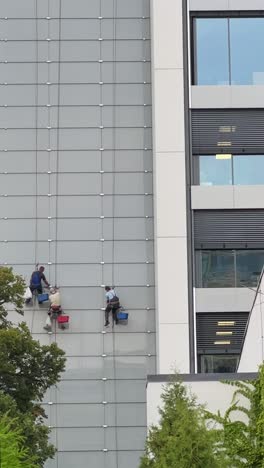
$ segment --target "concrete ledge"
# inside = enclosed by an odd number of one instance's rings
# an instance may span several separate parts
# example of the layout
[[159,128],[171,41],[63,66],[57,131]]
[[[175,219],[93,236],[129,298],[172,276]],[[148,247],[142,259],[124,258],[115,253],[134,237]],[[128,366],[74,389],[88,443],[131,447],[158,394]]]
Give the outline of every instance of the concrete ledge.
[[198,186],[191,186],[191,202],[193,210],[216,209],[257,209],[264,208],[264,185],[241,185],[211,186]]
[[230,185],[225,186],[191,186],[191,201],[192,209],[234,209],[234,186]]
[[258,10],[263,11],[264,7],[263,0],[212,0],[189,0],[189,10],[192,11],[241,11],[245,10],[247,11]]
[[[246,372],[244,373],[218,373],[212,374],[214,373],[208,374],[179,374],[179,378],[185,382],[210,381],[221,381],[226,380],[233,381],[248,380],[252,380],[256,379],[258,374],[254,372]],[[160,374],[158,375],[147,375],[147,382],[155,383],[166,382],[171,382],[175,374]]]
[[195,293],[196,313],[211,312],[248,312],[251,310],[255,297],[256,291],[248,288],[195,288]]
[[191,109],[210,109],[233,108],[233,109],[240,108],[264,108],[264,85],[251,85],[221,86],[214,85],[210,86],[191,86]]

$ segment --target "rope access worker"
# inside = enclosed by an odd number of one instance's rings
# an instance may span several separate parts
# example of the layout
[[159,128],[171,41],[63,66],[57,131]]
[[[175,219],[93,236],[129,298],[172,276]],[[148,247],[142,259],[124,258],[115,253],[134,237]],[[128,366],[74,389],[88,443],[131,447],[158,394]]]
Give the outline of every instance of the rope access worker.
[[50,311],[48,312],[54,312],[59,314],[62,312],[61,305],[61,301],[59,289],[56,287],[52,288],[50,288],[50,293],[49,297],[50,303]]
[[105,286],[106,295],[106,299],[107,305],[105,309],[105,327],[109,327],[109,315],[112,310],[112,312],[113,321],[115,321],[117,325],[118,324],[117,315],[117,310],[119,309],[120,305],[119,299],[116,294],[115,290],[109,286]]
[[[39,268],[34,271],[33,272],[31,276],[30,283],[29,287],[33,295],[35,290],[36,291],[37,291],[39,295],[43,293],[42,280],[48,288],[50,286],[44,274],[45,268],[42,266],[39,267]],[[28,303],[32,300],[27,298],[26,303]]]
[[60,297],[60,293],[57,287],[51,287],[49,296],[50,306],[48,313],[48,318],[47,316],[46,324],[43,328],[49,332],[51,332],[52,328],[52,323],[51,319],[57,319],[58,316],[62,314],[61,302]]

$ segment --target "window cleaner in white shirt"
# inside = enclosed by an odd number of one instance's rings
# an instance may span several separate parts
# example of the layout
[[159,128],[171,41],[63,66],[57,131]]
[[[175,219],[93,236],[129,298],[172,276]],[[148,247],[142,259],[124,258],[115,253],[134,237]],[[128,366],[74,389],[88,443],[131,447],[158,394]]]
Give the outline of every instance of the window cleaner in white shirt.
[[106,299],[107,305],[105,309],[105,327],[109,327],[109,315],[112,310],[112,315],[113,319],[116,323],[117,324],[118,323],[117,316],[117,311],[120,306],[119,299],[116,295],[115,290],[109,286],[105,286],[106,295]]

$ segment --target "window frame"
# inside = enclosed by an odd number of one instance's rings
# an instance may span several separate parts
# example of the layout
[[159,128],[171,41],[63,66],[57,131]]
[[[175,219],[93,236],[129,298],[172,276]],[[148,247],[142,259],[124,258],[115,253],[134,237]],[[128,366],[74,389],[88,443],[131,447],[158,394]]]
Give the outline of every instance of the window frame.
[[[190,11],[190,51],[191,73],[191,86],[204,86],[197,84],[198,69],[197,71],[197,40],[196,19],[228,19],[226,20],[237,18],[257,18],[264,17],[264,10],[258,11],[245,11],[241,10],[237,11],[225,11]],[[226,86],[231,86],[232,80],[231,60],[230,39],[230,23],[228,20],[228,43],[229,51],[228,49],[229,65],[229,85]]]
[[[203,248],[205,249],[195,249],[195,282],[196,288],[207,289],[213,289],[213,287],[207,287],[203,285],[203,261],[202,263],[203,256],[203,252],[232,252],[233,262],[234,286],[225,286],[225,288],[241,288],[245,287],[247,288],[256,287],[258,281],[261,274],[261,270],[255,286],[251,284],[247,285],[240,285],[238,278],[238,272],[237,263],[239,256],[239,252],[248,252],[246,253],[255,252],[260,252],[264,253],[264,249],[259,249],[255,248],[249,249],[223,249],[219,248],[215,249],[209,249]],[[219,286],[215,289],[221,289],[221,286]]]
[[[220,357],[224,358],[224,357],[233,359],[232,358],[237,360],[237,365],[238,365],[241,352],[240,353],[234,352],[234,349],[228,349],[226,348],[222,350],[212,352],[198,353],[198,373],[202,373],[202,360],[203,358],[211,356],[213,358]],[[203,373],[210,374],[213,372],[204,372],[204,370],[203,369]],[[230,373],[237,371],[235,369],[234,371],[230,371]]]
[[[235,186],[233,187],[241,186],[241,187],[249,185],[252,186],[259,185],[261,184],[254,184],[250,183],[246,184],[236,184],[234,183],[235,179],[235,171],[234,166],[235,158],[238,157],[263,157],[264,159],[264,151],[263,154],[257,154],[239,153],[235,153],[231,154],[231,174],[232,184],[212,184],[211,187],[226,187]],[[193,154],[193,170],[192,185],[203,187],[205,186],[200,183],[200,157],[214,157],[217,155],[213,154]],[[264,186],[264,181],[263,184]]]

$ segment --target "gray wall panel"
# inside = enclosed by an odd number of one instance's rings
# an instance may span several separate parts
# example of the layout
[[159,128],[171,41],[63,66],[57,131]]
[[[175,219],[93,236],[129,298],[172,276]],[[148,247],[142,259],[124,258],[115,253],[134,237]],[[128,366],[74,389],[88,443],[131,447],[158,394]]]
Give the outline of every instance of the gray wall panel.
[[[86,468],[89,466],[93,466],[97,468],[105,468],[106,465],[109,468],[116,468],[116,456],[114,452],[105,453],[95,452],[64,452],[58,452],[58,460],[59,466],[66,468],[71,468],[76,465],[79,468]],[[54,468],[51,466],[47,465],[47,468]]]
[[102,221],[99,219],[89,219],[86,218],[82,219],[75,219],[77,220],[69,219],[64,219],[58,220],[57,227],[58,231],[57,232],[57,238],[60,242],[60,240],[67,240],[71,239],[80,240],[98,240],[101,238],[102,230]]
[[[135,468],[144,445],[145,435],[145,375],[155,373],[155,335],[153,233],[151,105],[150,77],[149,0],[89,0],[63,1],[55,0],[25,0],[22,7],[19,0],[3,0],[2,17],[7,16],[9,20],[2,20],[2,35],[9,40],[1,44],[0,59],[8,63],[0,63],[1,82],[0,87],[0,186],[0,252],[1,262],[11,264],[16,272],[23,275],[28,283],[36,262],[45,264],[47,280],[60,286],[63,309],[71,318],[70,328],[64,331],[54,328],[55,334],[47,335],[43,329],[48,308],[47,304],[27,307],[24,318],[35,338],[46,344],[56,341],[68,354],[67,368],[58,387],[49,389],[44,399],[44,407],[48,414],[48,424],[55,426],[50,439],[59,447],[55,460],[46,463],[45,468],[93,467],[100,468]],[[105,283],[115,284],[122,303],[129,313],[129,324],[115,328],[115,340],[111,328],[104,333]],[[17,322],[22,319],[11,310],[9,315]]]
[[63,19],[61,22],[61,40],[68,39],[74,40],[83,39],[92,39],[97,40],[100,36],[100,20],[96,19],[80,18],[82,19]]
[[0,50],[0,60],[5,61],[8,56],[8,61],[14,62],[19,61],[36,61],[36,54],[37,48],[35,42],[17,42],[6,42]]
[[74,64],[74,68],[71,63],[61,63],[60,68],[60,77],[62,83],[98,83],[100,80],[100,63],[84,63],[86,62],[80,63],[81,62]]
[[68,218],[83,217],[99,217],[101,214],[101,196],[94,197],[84,196],[73,197],[69,196],[64,197],[59,197],[58,202],[58,208],[59,216]]
[[64,61],[97,61],[100,54],[100,45],[99,41],[72,41],[74,42],[63,41],[61,44],[61,60]]
[[[32,63],[0,63],[0,71],[3,82],[12,83],[34,83],[36,79],[36,64]],[[45,63],[46,67],[47,69],[47,65]]]
[[61,13],[62,18],[73,18],[78,17],[76,18],[85,17],[96,17],[100,16],[100,3],[97,1],[91,0],[87,0],[84,2],[81,0],[76,0],[74,3],[70,0],[64,0],[62,4],[62,8]]
[[[104,377],[111,379],[115,378],[120,379],[130,379],[132,374],[135,379],[145,379],[148,374],[155,373],[155,356],[133,356],[116,356],[115,358],[107,356],[108,357],[89,357],[89,361],[86,357],[68,357],[66,365],[66,371],[62,378],[73,380],[100,379]],[[115,368],[114,365],[114,359],[115,361]]]
[[80,242],[72,240],[68,242],[66,241],[57,241],[57,260],[60,264],[61,262],[74,264],[83,263],[88,265],[91,263],[99,263],[102,259],[102,244],[99,240],[91,242],[88,241]]
[[[75,151],[59,151],[59,158],[60,172],[100,172],[101,168],[101,159],[99,151],[88,151],[82,150],[84,151],[73,152]],[[82,112],[80,112],[79,116],[81,119]],[[96,112],[95,114],[94,119],[96,118]]]
[[91,174],[87,173],[85,174],[61,174],[59,178],[58,189],[58,193],[61,195],[99,195],[101,191],[101,183],[100,185],[101,179],[100,174]]
[[27,0],[22,6],[21,1],[17,0],[13,0],[12,2],[9,0],[3,0],[1,3],[1,16],[7,16],[7,17],[11,16],[20,18],[26,17],[30,17],[34,18],[34,17],[36,13],[35,8],[35,4],[36,6],[35,0]]
[[[101,112],[99,106],[95,107],[80,107],[71,106],[67,107],[62,107],[60,111],[60,127],[99,127],[101,122]],[[79,104],[83,98],[83,104],[85,101],[86,97],[81,95],[79,99]],[[99,94],[98,94],[97,98],[95,95],[96,100],[95,103],[98,104],[100,99],[99,98]],[[71,89],[69,89],[68,93],[71,93]],[[68,98],[68,103],[72,98]]]

